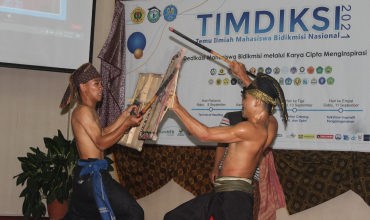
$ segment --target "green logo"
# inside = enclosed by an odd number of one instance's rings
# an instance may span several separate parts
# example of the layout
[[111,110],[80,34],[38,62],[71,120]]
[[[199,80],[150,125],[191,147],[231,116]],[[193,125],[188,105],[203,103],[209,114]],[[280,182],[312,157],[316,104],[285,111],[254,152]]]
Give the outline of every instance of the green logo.
[[328,85],[333,85],[335,80],[334,79],[333,77],[329,77],[327,80]]
[[323,72],[323,69],[320,65],[316,70],[317,73],[320,74]]
[[325,73],[329,74],[330,73],[332,72],[332,67],[331,66],[327,66],[325,69]]

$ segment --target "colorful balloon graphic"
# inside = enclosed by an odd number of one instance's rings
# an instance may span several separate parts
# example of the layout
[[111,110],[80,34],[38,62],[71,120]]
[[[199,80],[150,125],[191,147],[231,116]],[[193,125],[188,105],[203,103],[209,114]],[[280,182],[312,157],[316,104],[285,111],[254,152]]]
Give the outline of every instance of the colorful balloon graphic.
[[127,41],[127,46],[129,51],[133,54],[136,59],[140,59],[143,55],[143,51],[146,45],[146,39],[144,35],[140,32],[133,32],[129,37]]

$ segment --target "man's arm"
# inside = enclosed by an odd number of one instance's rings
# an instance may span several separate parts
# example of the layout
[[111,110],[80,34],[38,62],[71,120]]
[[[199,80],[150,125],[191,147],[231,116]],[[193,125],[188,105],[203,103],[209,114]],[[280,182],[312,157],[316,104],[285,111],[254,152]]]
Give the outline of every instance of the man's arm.
[[219,175],[219,166],[225,154],[226,149],[227,145],[228,144],[222,143],[218,143],[217,145],[215,157],[215,160],[212,172],[211,171],[210,179],[212,183],[213,185],[215,180]]
[[135,111],[135,116],[137,113],[137,109],[135,105],[130,105],[116,120],[116,121],[109,126],[103,129],[103,134],[108,134],[114,131],[115,130],[124,123],[125,120],[129,117],[132,110],[134,109]]
[[102,135],[102,132],[96,121],[94,119],[94,115],[91,109],[86,106],[82,106],[75,114],[75,118],[80,126],[82,127],[98,149],[102,151],[110,147],[116,143],[122,136],[127,129],[134,126],[138,126],[143,117],[139,115],[131,115],[115,130],[106,135]]
[[169,99],[168,106],[171,106],[173,101],[173,106],[171,109],[177,114],[179,118],[187,128],[191,134],[192,134],[196,137],[203,142],[210,142],[233,143],[243,141],[249,139],[253,139],[255,138],[251,133],[253,132],[246,132],[249,130],[254,128],[252,124],[248,122],[242,122],[234,126],[220,127],[215,127],[209,128],[199,122],[195,119],[182,107],[178,101],[176,94],[170,93],[175,98]]
[[233,60],[233,64],[232,67],[229,63],[229,65],[234,75],[238,77],[244,84],[247,88],[252,82],[252,81],[249,77],[246,72],[246,68],[244,64],[240,63],[239,63],[235,60]]

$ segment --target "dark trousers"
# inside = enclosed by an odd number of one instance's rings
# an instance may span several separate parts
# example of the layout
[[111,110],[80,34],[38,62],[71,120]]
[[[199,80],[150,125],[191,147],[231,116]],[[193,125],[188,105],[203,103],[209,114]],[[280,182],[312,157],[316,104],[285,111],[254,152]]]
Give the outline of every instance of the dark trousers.
[[[93,181],[92,176],[90,179],[90,174],[79,177],[79,174],[84,167],[78,166],[74,169],[73,190],[69,207],[68,212],[62,220],[100,220],[102,219],[94,198]],[[107,170],[101,170],[100,172],[102,176],[103,183],[108,197],[109,202],[113,210],[115,216],[117,220],[144,220],[144,211],[129,192],[125,188],[112,178]],[[88,162],[88,160],[83,160]]]
[[252,220],[253,210],[253,195],[240,191],[231,191],[227,192],[214,192],[202,195],[195,198],[179,206],[165,215],[164,220],[209,220],[212,216],[214,220],[236,220],[234,219]]

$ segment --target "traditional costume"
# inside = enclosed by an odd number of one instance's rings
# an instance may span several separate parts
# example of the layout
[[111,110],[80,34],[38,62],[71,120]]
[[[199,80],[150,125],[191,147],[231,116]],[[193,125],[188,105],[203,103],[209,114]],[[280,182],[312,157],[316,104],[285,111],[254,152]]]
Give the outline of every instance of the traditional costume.
[[[89,158],[88,160],[79,160],[78,164],[73,171],[73,190],[70,201],[68,212],[62,220],[102,220],[144,220],[144,215],[143,210],[130,193],[125,188],[112,178],[107,169],[108,165],[106,160],[102,160]],[[81,104],[81,97],[78,91],[79,85],[101,76],[91,63],[86,63],[74,71],[69,79],[69,85],[65,93],[62,101],[60,105],[61,108],[67,106],[76,97],[77,103]]]
[[[211,220],[230,220],[239,219],[252,220],[254,199],[253,198],[253,193],[252,180],[238,177],[218,177],[215,182],[215,188],[214,192],[197,197],[181,205],[165,215],[164,220]],[[253,82],[248,87],[243,89],[243,95],[246,93],[270,105],[270,113],[273,113],[274,108],[277,104],[277,100],[279,100],[285,121],[286,122],[288,118],[284,94],[278,82],[273,78],[265,74],[259,73]],[[269,175],[264,173],[264,177],[270,178],[275,177],[275,181],[274,184],[264,184],[271,188],[276,186],[278,182],[277,175]],[[280,204],[285,203],[284,195],[281,189],[280,192],[280,198],[276,201]],[[267,164],[271,164],[271,160],[264,164],[264,171],[266,170],[265,165]],[[282,189],[279,183],[278,188]],[[227,124],[227,120],[223,121]]]

